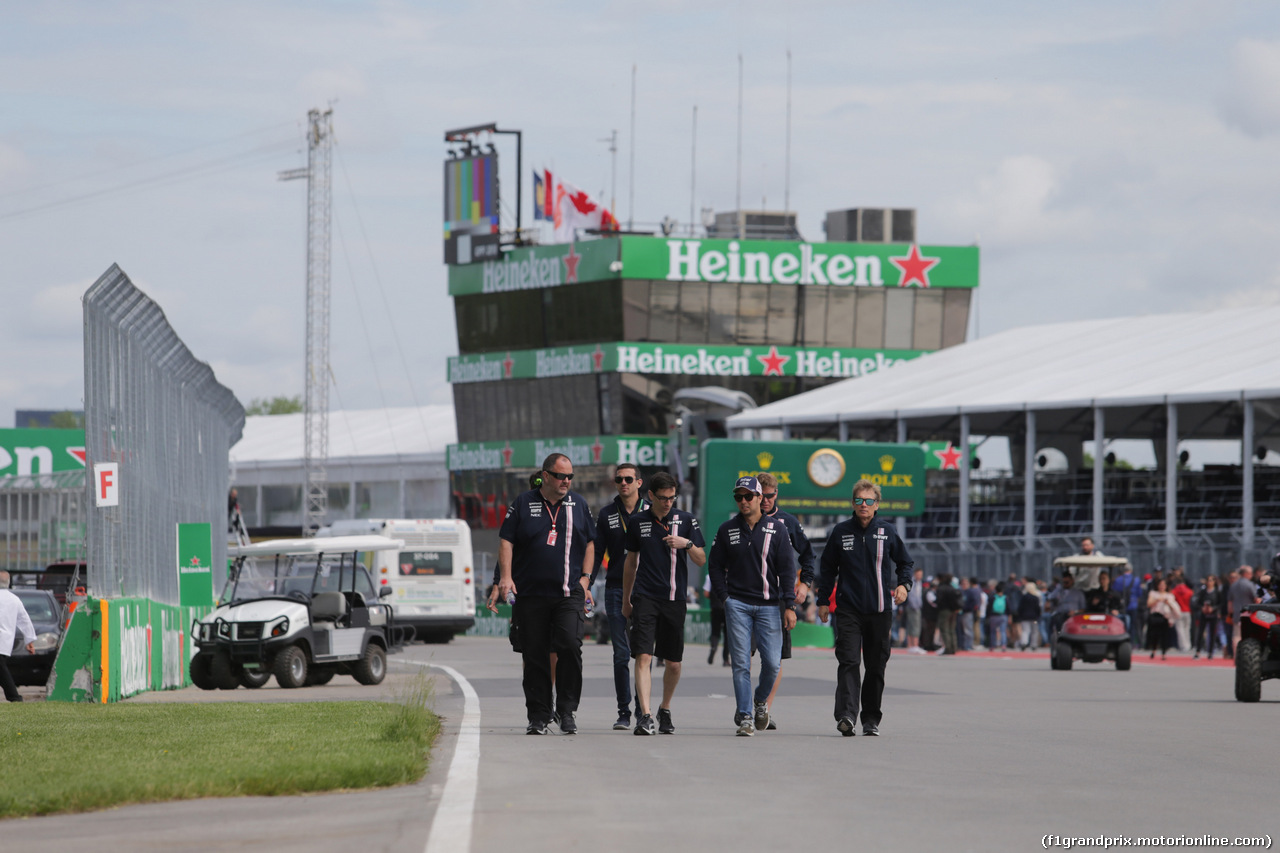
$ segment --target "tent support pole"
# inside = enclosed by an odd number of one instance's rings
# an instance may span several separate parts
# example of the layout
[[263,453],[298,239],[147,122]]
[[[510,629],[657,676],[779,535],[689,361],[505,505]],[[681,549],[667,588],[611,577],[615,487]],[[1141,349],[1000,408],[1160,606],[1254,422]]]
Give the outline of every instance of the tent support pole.
[[[1242,478],[1242,548],[1251,549],[1254,544],[1254,436],[1255,430],[1253,401],[1245,399],[1243,403],[1243,418],[1241,450]],[[1247,560],[1247,554],[1241,557]]]
[[1166,403],[1166,441],[1165,528],[1165,546],[1171,549],[1177,547],[1177,488],[1179,457],[1177,446],[1178,440],[1178,409],[1175,403]]
[[1092,538],[1096,548],[1102,549],[1105,458],[1106,453],[1105,442],[1105,415],[1103,409],[1095,405],[1093,410],[1094,418],[1094,448],[1092,488],[1093,505]]
[[[896,439],[898,444],[905,444],[907,441],[907,424],[906,419],[899,417],[896,423]],[[900,538],[905,539],[907,531],[907,522],[905,516],[899,516],[896,520],[896,526]],[[842,428],[846,425],[842,424]]]
[[1024,486],[1024,549],[1029,552],[1034,550],[1036,533],[1035,524],[1036,489],[1035,468],[1037,455],[1036,422],[1036,412],[1028,409],[1025,414]]
[[970,536],[970,503],[969,498],[971,459],[969,447],[970,439],[970,419],[968,413],[960,415],[960,432],[959,447],[961,454],[959,475],[959,503],[958,536],[962,550],[967,550]]

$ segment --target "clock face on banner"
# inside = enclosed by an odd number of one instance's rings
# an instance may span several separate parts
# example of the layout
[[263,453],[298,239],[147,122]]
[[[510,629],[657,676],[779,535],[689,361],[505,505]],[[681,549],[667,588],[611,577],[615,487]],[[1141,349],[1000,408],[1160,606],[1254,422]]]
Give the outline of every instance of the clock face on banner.
[[846,464],[842,454],[832,449],[823,448],[813,453],[810,458],[807,465],[807,473],[812,482],[821,487],[828,488],[836,485],[842,481],[846,472]]

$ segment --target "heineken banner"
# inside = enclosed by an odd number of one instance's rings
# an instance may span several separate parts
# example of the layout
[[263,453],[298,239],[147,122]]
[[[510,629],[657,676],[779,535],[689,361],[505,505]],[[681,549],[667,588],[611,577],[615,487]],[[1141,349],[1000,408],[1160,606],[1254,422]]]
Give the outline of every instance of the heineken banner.
[[213,603],[212,556],[211,523],[178,523],[177,528],[177,569],[179,581],[180,604],[185,607],[209,606]]
[[699,472],[702,518],[706,527],[714,529],[737,511],[733,496],[733,484],[738,477],[768,472],[779,482],[778,505],[783,509],[796,514],[812,513],[851,516],[852,485],[860,479],[870,479],[882,488],[882,500],[877,510],[883,515],[917,516],[923,513],[925,496],[924,451],[919,444],[793,441],[771,442],[713,439],[702,444]]
[[0,477],[13,475],[22,476],[72,470],[85,470],[85,434],[83,429],[27,428],[10,429],[0,429]]
[[455,444],[447,447],[448,468],[452,471],[479,470],[497,470],[517,468],[537,468],[549,454],[558,452],[567,455],[575,466],[614,465],[625,462],[646,466],[664,467],[668,465],[668,439],[663,436],[614,435]]
[[522,378],[542,378],[584,374],[613,372],[664,375],[731,376],[788,376],[842,378],[861,376],[924,354],[921,350],[893,350],[724,345],[689,345],[624,342],[451,357],[448,362],[448,379],[452,384]]
[[449,267],[449,291],[451,295],[498,292],[622,278],[650,280],[879,287],[972,288],[979,286],[979,249],[975,246],[922,246],[911,244],[849,243],[811,243],[784,241],[688,239],[628,236],[573,243],[515,249],[497,260]]

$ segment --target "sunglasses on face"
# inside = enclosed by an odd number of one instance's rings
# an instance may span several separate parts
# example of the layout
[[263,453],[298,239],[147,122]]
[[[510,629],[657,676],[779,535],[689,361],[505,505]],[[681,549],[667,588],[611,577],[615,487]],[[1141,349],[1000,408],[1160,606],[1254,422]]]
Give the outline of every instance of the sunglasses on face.
[[655,502],[670,503],[676,500],[677,495],[673,494],[668,496],[660,495],[651,493],[651,497]]
[[553,478],[560,481],[572,481],[574,477],[574,473],[568,473],[566,474],[550,471],[543,472]]
[[864,505],[873,506],[879,501],[875,498],[853,498],[853,504],[860,506]]
[[752,493],[744,494],[735,493],[734,498],[736,502],[751,502],[758,496]]
[[767,500],[773,500],[777,498],[777,492],[773,493],[768,493],[761,495],[762,499]]
[[636,478],[629,476],[615,476],[614,480],[615,484],[629,484],[634,482]]

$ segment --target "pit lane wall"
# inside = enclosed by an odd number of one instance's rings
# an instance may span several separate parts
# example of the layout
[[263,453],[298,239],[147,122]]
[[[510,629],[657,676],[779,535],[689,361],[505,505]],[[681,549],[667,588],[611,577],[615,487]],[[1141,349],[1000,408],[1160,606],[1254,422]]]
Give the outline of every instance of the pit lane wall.
[[193,651],[189,629],[193,621],[207,614],[213,608],[173,606],[142,598],[89,599],[78,604],[72,615],[55,662],[48,699],[52,701],[109,703],[118,701],[148,690],[178,689],[190,685],[189,662]]

